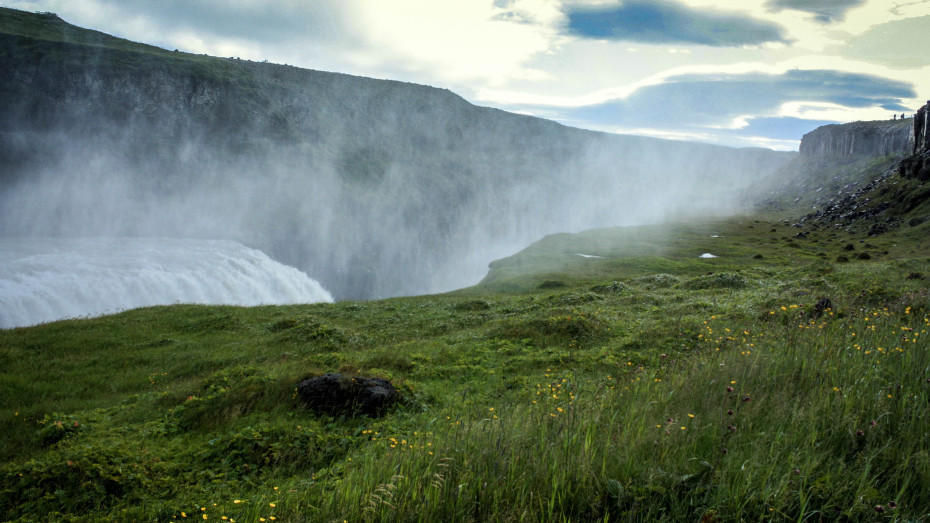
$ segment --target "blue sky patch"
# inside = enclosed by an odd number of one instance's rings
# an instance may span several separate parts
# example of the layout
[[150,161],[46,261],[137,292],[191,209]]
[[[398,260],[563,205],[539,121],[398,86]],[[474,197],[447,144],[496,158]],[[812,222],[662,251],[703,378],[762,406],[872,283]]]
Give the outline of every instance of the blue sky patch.
[[840,122],[825,120],[813,120],[790,117],[763,117],[761,118],[753,118],[748,120],[749,125],[740,129],[731,131],[735,134],[753,136],[763,136],[770,139],[787,140],[797,140],[805,134],[823,125],[835,124]]
[[738,15],[730,15],[692,9],[672,2],[649,0],[627,0],[621,5],[605,7],[580,7],[570,8],[567,13],[568,20],[567,31],[573,35],[586,38],[631,41],[654,43],[676,43],[715,46],[733,46],[756,45],[768,42],[785,42],[784,30],[776,24]]
[[[569,108],[559,112],[567,119],[587,121],[603,125],[645,126],[655,128],[682,128],[685,121],[692,128],[727,125],[736,117],[775,114],[780,105],[787,102],[833,103],[849,107],[886,107],[891,112],[906,112],[901,99],[916,96],[913,86],[908,83],[876,76],[830,70],[792,70],[778,75],[755,73],[734,75],[722,74],[672,76],[664,83],[642,88],[625,98],[578,108]],[[757,121],[756,126],[775,125],[784,128],[792,122],[783,120],[770,122]]]
[[865,3],[865,0],[770,0],[765,4],[770,10],[779,11],[786,9],[798,10],[814,14],[815,20],[824,23],[829,23],[835,21],[840,21],[845,18],[846,12]]

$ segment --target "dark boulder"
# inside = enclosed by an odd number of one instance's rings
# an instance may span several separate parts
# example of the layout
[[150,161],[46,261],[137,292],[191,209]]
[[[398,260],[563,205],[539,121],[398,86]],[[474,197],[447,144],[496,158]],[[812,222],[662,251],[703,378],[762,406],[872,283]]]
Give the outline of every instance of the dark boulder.
[[833,307],[832,301],[828,298],[822,298],[816,302],[813,308],[813,315],[816,319],[820,317],[827,311],[832,311]]
[[335,373],[329,373],[304,380],[297,385],[297,393],[300,400],[307,408],[322,413],[336,415],[366,415],[374,417],[380,416],[399,401],[400,395],[396,388],[388,381],[382,378],[352,377]]
[[890,227],[894,226],[894,222],[876,223],[872,224],[867,234],[867,235],[871,237],[888,232]]

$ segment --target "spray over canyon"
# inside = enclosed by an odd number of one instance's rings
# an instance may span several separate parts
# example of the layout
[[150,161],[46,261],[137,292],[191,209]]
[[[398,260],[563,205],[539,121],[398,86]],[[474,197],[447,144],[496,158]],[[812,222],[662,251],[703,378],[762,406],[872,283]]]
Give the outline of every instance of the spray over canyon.
[[742,149],[584,131],[544,120],[475,106],[444,89],[283,66],[173,52],[77,28],[52,15],[34,15],[3,9],[0,18],[33,17],[32,30],[0,33],[0,68],[7,72],[0,86],[0,238],[150,237],[232,241],[253,248],[316,279],[337,299],[364,299],[447,291],[478,282],[492,260],[509,255],[546,234],[736,212],[756,181],[796,156],[762,149]]

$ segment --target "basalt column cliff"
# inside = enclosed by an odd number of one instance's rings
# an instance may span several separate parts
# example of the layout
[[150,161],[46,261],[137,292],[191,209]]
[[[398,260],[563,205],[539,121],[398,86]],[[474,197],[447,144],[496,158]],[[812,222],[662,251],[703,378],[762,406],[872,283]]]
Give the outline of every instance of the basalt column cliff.
[[927,104],[920,108],[915,115],[913,121],[913,155],[903,160],[899,167],[899,173],[904,177],[912,177],[924,181],[930,180],[930,99]]
[[873,156],[882,156],[892,154],[906,154],[910,152],[911,120],[906,119],[882,121],[866,121],[822,126],[804,135],[800,147],[800,154],[807,157],[839,155],[844,156],[860,155]]

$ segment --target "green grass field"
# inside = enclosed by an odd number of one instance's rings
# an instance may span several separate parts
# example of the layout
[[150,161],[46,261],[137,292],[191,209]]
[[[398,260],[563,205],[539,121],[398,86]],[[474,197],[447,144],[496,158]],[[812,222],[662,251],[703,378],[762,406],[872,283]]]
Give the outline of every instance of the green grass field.
[[[246,308],[184,305],[139,309],[111,316],[0,331],[0,454],[0,503],[8,520],[127,521],[546,521],[917,520],[930,517],[930,356],[926,341],[930,311],[930,269],[920,228],[868,239],[828,229],[795,239],[798,230],[781,221],[737,218],[714,222],[597,231],[548,237],[515,256],[496,262],[482,285],[449,294],[367,302]],[[297,381],[327,371],[388,378],[404,391],[405,403],[380,419],[321,416],[300,408],[294,392]],[[814,310],[821,297],[832,300],[831,310]]]

